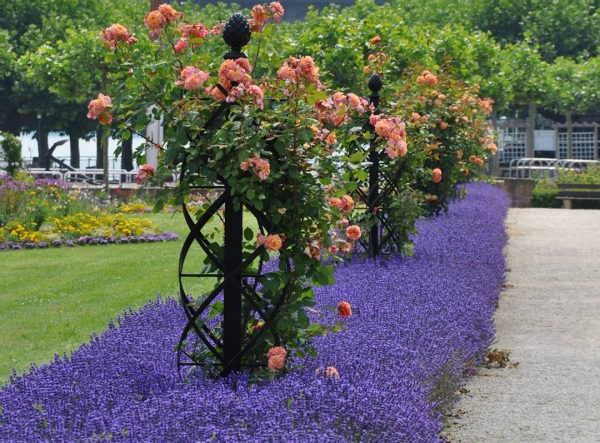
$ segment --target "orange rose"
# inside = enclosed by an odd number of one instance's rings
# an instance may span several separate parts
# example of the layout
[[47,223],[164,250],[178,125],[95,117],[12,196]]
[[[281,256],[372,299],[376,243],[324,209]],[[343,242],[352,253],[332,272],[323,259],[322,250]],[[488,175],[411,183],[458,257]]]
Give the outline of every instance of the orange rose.
[[282,240],[280,236],[276,234],[271,234],[273,235],[268,235],[265,240],[264,245],[267,250],[273,251],[277,251],[281,248],[282,244]]
[[360,228],[356,225],[352,225],[348,227],[347,226],[346,233],[347,237],[350,239],[354,241],[358,240],[361,236],[362,233]]
[[339,316],[345,318],[349,318],[352,314],[352,309],[350,304],[346,301],[341,301],[338,305],[338,312]]
[[432,179],[433,183],[437,183],[441,182],[442,178],[442,170],[439,168],[435,168],[432,172]]
[[286,360],[284,356],[276,355],[268,359],[268,368],[273,372],[275,372],[279,370],[285,366],[285,364]]

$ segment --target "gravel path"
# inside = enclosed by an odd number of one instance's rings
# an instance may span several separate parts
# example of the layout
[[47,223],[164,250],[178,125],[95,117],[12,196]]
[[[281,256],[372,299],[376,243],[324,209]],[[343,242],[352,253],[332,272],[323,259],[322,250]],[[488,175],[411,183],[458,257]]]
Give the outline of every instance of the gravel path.
[[502,295],[495,317],[497,333],[495,348],[510,351],[510,363],[519,362],[515,367],[479,370],[466,387],[468,391],[460,400],[448,420],[449,425],[445,436],[451,443],[499,442],[600,442],[600,210],[525,209],[511,209],[507,221],[507,231],[510,237],[507,249],[509,271],[507,289]]

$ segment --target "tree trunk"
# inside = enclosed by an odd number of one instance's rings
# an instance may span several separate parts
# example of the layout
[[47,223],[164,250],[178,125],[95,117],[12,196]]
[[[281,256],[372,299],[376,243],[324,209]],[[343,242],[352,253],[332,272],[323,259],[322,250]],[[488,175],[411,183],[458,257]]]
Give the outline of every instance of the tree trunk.
[[132,135],[128,138],[122,140],[121,161],[121,169],[128,171],[134,170],[133,161],[133,150],[132,148],[133,144]]
[[103,144],[102,140],[103,136],[103,131],[101,126],[99,126],[96,131],[96,169],[102,169],[103,167],[103,159],[104,161],[103,152]]
[[80,159],[79,140],[79,136],[73,133],[69,133],[70,151],[70,165],[75,168],[80,168]]
[[49,147],[48,142],[48,132],[43,128],[40,122],[38,129],[36,136],[37,136],[38,150],[38,167],[44,168],[48,170],[50,166],[50,162],[48,156]]
[[103,163],[103,169],[104,189],[107,195],[109,195],[109,145],[108,143],[109,139],[110,131],[109,127],[103,127],[102,141]]
[[534,158],[534,146],[535,142],[534,137],[535,124],[536,108],[536,104],[530,101],[529,105],[527,125],[526,142],[526,157],[530,158]]
[[573,155],[573,127],[572,114],[569,110],[569,112],[566,112],[567,138],[567,158],[570,159],[574,158]]

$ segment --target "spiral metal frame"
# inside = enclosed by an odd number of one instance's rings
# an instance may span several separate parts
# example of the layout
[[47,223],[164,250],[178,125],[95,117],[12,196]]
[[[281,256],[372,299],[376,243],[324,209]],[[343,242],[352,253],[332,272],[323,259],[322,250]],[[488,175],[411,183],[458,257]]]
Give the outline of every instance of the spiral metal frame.
[[[276,304],[272,304],[260,296],[257,289],[262,276],[264,246],[259,246],[242,260],[241,236],[243,208],[234,209],[232,196],[227,186],[223,185],[213,186],[193,186],[192,189],[222,190],[221,194],[202,215],[195,223],[185,205],[183,205],[183,213],[190,232],[184,241],[179,260],[179,278],[180,298],[188,321],[180,337],[177,355],[177,362],[180,375],[183,366],[219,366],[223,375],[242,368],[241,358],[250,352],[255,344],[264,333],[270,331],[277,345],[280,341],[276,329],[276,319],[285,298],[280,296]],[[224,205],[225,209],[225,259],[221,260],[211,246],[202,230]],[[215,268],[217,272],[207,273],[184,273],[184,265],[192,244],[199,245]],[[222,279],[205,298],[195,303],[187,294],[184,285],[185,278],[211,278]],[[207,326],[202,314],[209,312],[211,306],[222,292],[224,293],[223,324],[223,334],[220,338]],[[249,306],[248,318],[260,318],[264,323],[263,327],[248,337],[242,327],[241,306],[245,301]],[[194,348],[199,344],[207,347],[218,363],[207,363],[186,350],[187,341],[194,335]],[[260,232],[264,235],[270,233],[270,225],[263,214],[250,205],[243,205],[257,220]],[[254,260],[259,260],[257,273],[247,272]],[[246,345],[242,344],[247,337]]]
[[[354,193],[358,200],[364,203],[369,214],[374,214],[377,222],[371,227],[368,237],[361,237],[358,241],[363,250],[370,256],[374,258],[383,254],[388,254],[400,251],[404,242],[402,238],[390,224],[389,217],[383,210],[377,210],[391,194],[400,194],[401,190],[396,185],[400,169],[392,176],[382,172],[380,168],[381,154],[378,149],[376,141],[377,137],[374,133],[368,148],[369,158],[369,183],[368,192],[363,191],[359,185]],[[380,99],[379,92],[382,87],[382,80],[377,74],[373,74],[368,81],[368,86],[371,91],[369,102],[373,106],[376,113]],[[370,129],[374,132],[372,125]]]
[[[289,286],[284,287],[277,301],[271,302],[260,296],[258,287],[263,277],[264,246],[257,247],[244,258],[242,239],[243,235],[243,216],[244,208],[257,219],[260,232],[264,235],[272,232],[272,227],[265,215],[248,203],[235,208],[233,194],[221,176],[218,184],[210,186],[190,186],[190,190],[199,189],[221,191],[219,196],[195,222],[184,203],[182,207],[184,218],[190,231],[185,240],[180,253],[178,273],[180,298],[187,320],[177,347],[177,364],[179,375],[184,367],[219,367],[222,375],[241,369],[243,357],[249,353],[257,342],[267,331],[272,334],[275,346],[281,342],[276,329],[277,318],[283,305]],[[240,49],[250,41],[251,32],[247,20],[240,14],[233,14],[227,22],[223,31],[223,38],[232,50],[225,55],[224,59],[248,58]],[[221,260],[202,230],[224,206],[224,256]],[[184,273],[184,267],[190,248],[197,244],[205,254],[216,271],[207,273]],[[218,282],[209,294],[202,298],[191,299],[184,286],[184,280],[189,278],[215,278]],[[222,292],[223,296],[222,334],[214,333],[203,314],[207,314]],[[205,128],[214,127],[218,118],[228,111],[229,104],[224,103],[208,118]],[[264,320],[264,326],[249,334],[243,329],[251,318]],[[204,346],[214,357],[214,361],[204,361],[197,353],[198,346]],[[186,157],[182,165],[181,184],[185,181]],[[254,274],[248,269],[258,259],[258,269]],[[286,259],[284,266],[291,273],[291,263]],[[222,85],[216,84],[222,93],[227,95],[227,91]],[[250,367],[265,366],[261,364],[249,364]],[[245,318],[242,318],[242,311],[245,306]]]

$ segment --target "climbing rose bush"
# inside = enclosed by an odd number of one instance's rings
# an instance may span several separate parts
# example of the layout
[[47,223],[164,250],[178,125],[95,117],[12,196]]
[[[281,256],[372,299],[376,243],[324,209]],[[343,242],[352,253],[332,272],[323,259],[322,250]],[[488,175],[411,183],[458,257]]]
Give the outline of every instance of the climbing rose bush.
[[[356,115],[368,115],[368,103],[355,94],[329,91],[321,83],[319,69],[309,55],[290,57],[282,63],[274,76],[262,75],[260,45],[247,47],[253,62],[241,53],[223,60],[206,42],[223,32],[223,24],[187,23],[184,16],[169,5],[162,5],[143,19],[149,34],[135,37],[114,24],[101,34],[108,45],[112,63],[110,78],[120,92],[112,98],[100,95],[90,103],[90,118],[102,118],[102,123],[111,124],[126,137],[144,127],[153,119],[162,119],[164,131],[163,145],[147,143],[160,151],[157,171],[148,171],[145,164],[138,174],[139,181],[151,180],[158,185],[174,170],[181,171],[181,180],[175,191],[177,204],[186,203],[196,187],[222,183],[231,194],[236,208],[244,206],[263,213],[271,224],[269,232],[254,232],[248,227],[244,233],[244,248],[248,253],[258,247],[263,260],[274,259],[280,265],[260,279],[259,293],[274,306],[281,301],[283,306],[273,329],[255,327],[258,318],[248,314],[252,308],[244,299],[245,341],[258,332],[261,336],[251,355],[243,363],[264,365],[266,377],[282,370],[290,358],[273,361],[268,355],[269,349],[282,347],[295,356],[313,353],[311,339],[333,329],[308,318],[306,309],[314,305],[312,286],[333,283],[333,266],[324,260],[352,252],[361,234],[360,226],[344,227],[343,212],[327,204],[328,198],[348,195],[342,181],[335,180],[341,164],[352,162],[358,167],[364,158],[349,159],[342,148],[351,136],[356,143],[366,138],[363,131],[349,130]],[[279,1],[253,7],[249,24],[262,39],[271,33],[266,31],[282,18],[284,10]],[[216,257],[223,257],[223,244],[213,240],[211,246]],[[203,264],[205,273],[216,272],[216,266],[207,258]],[[216,337],[221,334],[221,323],[217,321],[211,327]],[[220,319],[222,304],[210,316]]]
[[493,142],[493,132],[488,119],[492,111],[492,100],[479,97],[479,85],[467,86],[452,78],[450,69],[443,70],[436,74],[429,71],[416,69],[408,70],[404,78],[404,86],[397,94],[397,104],[395,112],[403,117],[408,122],[406,130],[411,143],[411,147],[423,157],[422,167],[416,176],[415,187],[424,194],[426,213],[435,214],[446,210],[450,201],[459,191],[458,185],[470,181],[484,173],[487,159],[498,150]]

